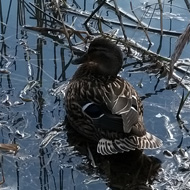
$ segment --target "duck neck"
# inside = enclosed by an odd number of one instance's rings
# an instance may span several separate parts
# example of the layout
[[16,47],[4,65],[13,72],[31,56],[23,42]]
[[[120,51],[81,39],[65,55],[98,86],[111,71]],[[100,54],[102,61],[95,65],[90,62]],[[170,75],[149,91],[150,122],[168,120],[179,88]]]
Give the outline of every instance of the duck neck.
[[86,63],[84,63],[81,65],[80,66],[75,73],[76,74],[74,74],[72,79],[74,80],[88,77],[92,78],[96,78],[97,79],[105,82],[111,78],[114,78],[118,75],[113,76],[109,75],[110,74],[102,71],[103,69],[98,67],[98,64],[95,62],[91,62],[93,61]]

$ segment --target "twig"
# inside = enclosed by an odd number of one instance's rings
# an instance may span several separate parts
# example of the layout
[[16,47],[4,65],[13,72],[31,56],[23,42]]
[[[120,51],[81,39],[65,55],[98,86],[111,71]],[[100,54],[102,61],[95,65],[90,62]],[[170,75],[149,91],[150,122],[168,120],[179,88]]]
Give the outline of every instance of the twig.
[[[130,14],[123,11],[124,10],[119,10],[121,16],[122,16],[137,24],[138,24],[138,22],[134,16]],[[106,1],[106,5],[107,5],[109,9],[111,9],[115,11],[115,5],[114,7],[111,3],[107,2]],[[142,22],[141,23],[144,27],[148,27],[148,25],[146,23]]]
[[171,77],[176,83],[180,85],[187,90],[190,91],[190,88],[183,82],[181,77],[180,77],[175,73],[173,73]]
[[132,6],[132,2],[130,2],[130,5],[132,13],[133,13],[137,20],[139,25],[141,26],[148,40],[149,44],[153,44],[152,43],[147,33],[147,32],[144,27],[141,23],[141,22],[137,16],[136,15],[134,11]]
[[184,123],[181,119],[180,117],[180,113],[185,103],[185,102],[190,94],[190,92],[189,90],[186,96],[184,96],[184,89],[183,92],[180,104],[176,115],[177,120],[179,124],[180,128],[183,128],[187,131],[185,132],[189,132],[189,130],[185,127]]
[[70,36],[68,32],[65,24],[61,13],[60,10],[58,3],[59,2],[60,5],[60,0],[57,2],[56,0],[55,3],[56,7],[57,5],[58,12],[61,19],[64,32],[69,44],[70,49],[73,55],[73,51],[72,44],[70,38]]
[[95,10],[93,11],[92,12],[89,17],[88,17],[84,23],[85,26],[89,21],[99,9],[103,6],[106,1],[107,0],[103,0]]
[[[155,4],[155,8],[154,6],[150,19],[148,24],[148,28],[151,28],[150,25],[154,14],[156,9],[157,4]],[[150,10],[150,5],[149,8]],[[148,9],[147,11],[149,11]],[[142,23],[142,22],[141,21],[141,23]]]
[[3,158],[1,154],[0,157],[1,159],[0,164],[2,176],[2,180],[0,181],[0,185],[2,185],[5,181],[4,173],[2,163],[2,158]]
[[180,72],[181,73],[185,75],[183,76],[187,75],[190,75],[190,64],[187,68],[187,69],[179,66],[179,64],[175,64],[174,67],[175,70]]
[[[81,12],[77,11],[78,10],[73,10],[70,8],[71,9],[67,9],[64,11],[75,15],[79,15],[83,17],[88,17],[90,16],[86,13],[84,11],[82,15]],[[41,12],[42,12],[47,16],[52,19],[56,21],[57,23],[62,24],[62,22],[54,17],[46,13],[41,9],[35,5],[29,2],[29,4],[37,9]],[[147,25],[143,23],[144,29],[150,32],[157,33],[161,34],[160,33],[160,29],[152,27],[146,26]],[[163,30],[163,34],[165,35],[176,36],[180,36],[181,34],[181,32],[179,32],[168,30]],[[119,25],[121,24],[119,22],[103,18],[97,16],[96,18],[92,17],[94,19],[98,19],[105,22],[114,24]],[[127,23],[123,23],[124,26],[127,27],[132,28],[136,28],[136,25]],[[68,25],[66,23],[64,24],[68,27],[66,28],[74,29]],[[143,30],[142,26],[138,26],[138,29]],[[120,11],[122,14],[123,16],[124,14],[124,13]],[[131,15],[130,18],[132,19]],[[124,15],[127,16],[129,15]],[[108,4],[107,2],[106,4]],[[133,20],[134,22],[134,19]],[[141,23],[142,25],[142,22]]]
[[[62,24],[62,22],[54,17],[48,14],[41,9],[37,6],[30,2],[29,3],[29,4],[39,11],[43,13],[43,14],[56,21],[57,23]],[[67,25],[65,25],[69,28],[71,28]]]
[[122,31],[125,39],[125,41],[127,41],[127,37],[125,32],[124,25],[123,24],[121,15],[116,2],[117,1],[113,0],[115,8],[116,14],[119,20]]
[[[75,34],[82,40],[85,41],[85,40],[81,34],[86,34],[88,38],[90,36],[88,32],[86,31],[80,31],[76,30],[70,26],[65,23],[63,24],[65,25],[70,36],[74,33]],[[25,26],[23,27],[27,29],[31,29],[42,32],[44,31],[42,30],[46,31],[46,30],[64,33],[65,30],[63,29],[59,29],[45,28],[35,27]],[[50,18],[54,20],[61,25],[62,25],[62,22],[54,17],[48,14],[41,9],[35,5],[29,2],[30,6],[31,5],[44,14]]]
[[0,156],[2,153],[7,154],[12,154],[16,155],[16,154],[20,148],[17,144],[6,144],[0,143]]
[[[39,27],[28,26],[24,26],[25,29],[33,30],[39,32],[43,33],[41,34],[46,33],[50,32],[49,31],[53,32],[57,32],[65,34],[65,30],[57,28],[53,28]],[[84,41],[84,37],[80,34],[84,34],[88,36],[88,37],[90,36],[87,31],[77,30],[75,30],[71,28],[69,29],[67,29],[68,34],[69,32],[69,36],[71,36],[73,34],[77,35],[80,39]]]
[[158,0],[159,7],[160,11],[160,23],[161,35],[163,35],[163,10],[161,2],[161,0]]
[[180,186],[178,190],[181,190],[188,189],[189,185],[190,173],[188,170],[187,172],[184,176],[183,174],[183,181],[182,181]]
[[[97,20],[97,19],[105,23],[119,25],[120,27],[120,23],[117,21],[112,20],[103,18],[99,16],[95,16],[97,17],[92,17],[92,19]],[[143,23],[143,27],[138,25],[138,29],[143,30],[143,28],[148,31],[151,32],[160,34],[160,29],[152,27],[147,26],[149,25],[144,25]],[[65,9],[65,12],[70,13],[76,15],[78,15],[82,17],[88,17],[89,15],[89,14],[85,12],[84,11],[82,15],[81,12],[80,12],[76,10],[67,9],[66,11]],[[179,32],[168,30],[163,30],[163,34],[165,35],[176,36],[180,36],[181,34],[181,32]],[[122,24],[126,27],[133,28],[137,28],[137,26],[134,24],[128,23],[124,23]],[[142,25],[142,22],[141,23]]]
[[190,4],[188,0],[184,0],[188,10],[190,13]]
[[184,89],[183,91],[181,101],[177,112],[176,117],[178,119],[180,119],[180,113],[184,105],[185,101],[186,101],[188,96],[189,96],[190,92],[190,90],[185,97],[184,93]]

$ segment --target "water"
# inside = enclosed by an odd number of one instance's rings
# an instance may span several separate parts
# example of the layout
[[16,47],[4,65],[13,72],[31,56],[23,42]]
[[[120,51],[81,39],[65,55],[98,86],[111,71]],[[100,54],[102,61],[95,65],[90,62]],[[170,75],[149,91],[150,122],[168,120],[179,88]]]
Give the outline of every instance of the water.
[[[102,157],[92,150],[97,168],[92,167],[92,162],[88,159],[86,145],[76,134],[64,128],[60,129],[59,123],[63,123],[65,115],[63,98],[53,95],[51,90],[68,80],[76,70],[76,66],[68,64],[71,58],[71,52],[63,34],[51,33],[42,33],[23,28],[23,26],[54,27],[56,23],[47,16],[35,9],[32,1],[8,1],[0,1],[1,9],[0,52],[1,68],[7,70],[10,74],[0,74],[0,143],[17,143],[20,148],[16,155],[4,153],[1,157],[1,163],[6,181],[1,185],[1,189],[16,189],[20,190],[45,189],[83,190],[90,189],[134,189],[138,187],[142,189],[189,189],[189,134],[180,128],[175,118],[183,91],[181,86],[174,90],[164,90],[166,79],[160,81],[156,89],[154,89],[158,79],[144,72],[132,73],[127,72],[134,67],[126,67],[120,74],[135,86],[140,95],[146,97],[143,102],[144,106],[144,118],[147,129],[163,140],[163,146],[160,150],[145,151],[145,155],[140,157],[138,152],[133,155],[126,155],[110,157]],[[174,1],[171,12],[169,4],[164,0],[164,29],[181,32],[185,29],[188,23],[189,13],[186,9],[184,2]],[[165,35],[160,45],[160,34],[148,33],[153,45],[150,50],[157,52],[161,46],[159,53],[163,56],[170,57],[173,51],[177,37]],[[103,25],[102,27],[105,32],[117,30],[119,25],[118,19],[111,7],[107,6],[98,11],[105,19],[117,21],[118,24]],[[147,40],[143,31],[125,26],[127,36],[144,46],[148,47]],[[86,30],[82,24],[85,18],[81,16],[76,16],[76,12],[66,12],[65,19],[67,23],[74,23],[76,30]],[[93,11],[94,1],[83,1],[77,1],[79,9],[74,1],[67,4],[79,11]],[[145,9],[144,1],[133,1],[133,8],[140,19]],[[189,98],[186,105],[182,111],[181,115],[186,127],[189,128]],[[129,2],[119,0],[118,5],[125,12],[131,13]],[[157,10],[149,26],[159,28],[159,10]],[[153,10],[151,7],[142,21],[148,24]],[[189,58],[189,46],[185,47],[181,58]],[[80,42],[79,38],[75,35],[72,39],[73,43]],[[36,6],[45,6],[44,1],[37,1]],[[122,22],[136,24],[124,17]],[[183,136],[182,149],[177,150]],[[96,21],[90,24],[97,30]],[[128,58],[126,64],[136,61]],[[46,139],[46,146],[39,148]],[[146,1],[150,4],[156,3],[158,1]],[[50,128],[57,128],[53,133]],[[157,180],[153,178],[159,173]],[[117,35],[122,35],[121,29]],[[141,81],[143,88],[138,85]],[[167,151],[170,156],[165,155]]]

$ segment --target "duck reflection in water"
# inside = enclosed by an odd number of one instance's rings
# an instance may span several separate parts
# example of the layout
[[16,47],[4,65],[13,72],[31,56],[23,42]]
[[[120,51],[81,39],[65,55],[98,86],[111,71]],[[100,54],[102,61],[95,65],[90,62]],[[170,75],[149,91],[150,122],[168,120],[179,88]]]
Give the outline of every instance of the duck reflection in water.
[[[88,174],[88,176],[93,176],[94,173],[98,175],[98,176],[106,181],[106,185],[113,190],[147,190],[152,189],[151,186],[155,180],[161,167],[161,161],[155,157],[145,155],[142,150],[138,150],[121,153],[110,155],[102,155],[96,152],[96,146],[94,143],[90,143],[88,139],[85,138],[79,134],[70,127],[67,127],[67,133],[69,145],[74,146],[79,153],[79,154],[84,155],[88,158],[88,163],[77,166],[77,169],[81,170],[84,173]],[[90,154],[88,153],[90,148]]]

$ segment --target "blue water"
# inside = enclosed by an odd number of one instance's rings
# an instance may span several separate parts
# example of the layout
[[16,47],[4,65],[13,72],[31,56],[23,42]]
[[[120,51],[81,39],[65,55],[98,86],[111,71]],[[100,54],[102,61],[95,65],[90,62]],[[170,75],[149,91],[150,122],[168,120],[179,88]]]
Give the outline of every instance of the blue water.
[[[143,100],[144,108],[144,121],[148,131],[153,133],[163,140],[163,147],[158,150],[146,151],[142,163],[129,160],[123,156],[113,159],[101,157],[95,154],[97,168],[93,168],[86,154],[85,144],[81,143],[72,133],[68,135],[65,128],[52,139],[46,147],[40,150],[40,144],[46,136],[44,130],[48,130],[64,120],[65,115],[64,106],[64,100],[51,94],[51,89],[58,86],[71,78],[77,67],[73,65],[66,67],[71,57],[71,52],[63,34],[57,39],[58,34],[42,34],[33,30],[26,30],[22,25],[33,26],[54,27],[55,25],[47,16],[35,18],[35,8],[28,3],[33,1],[25,0],[23,8],[19,9],[19,1],[0,1],[2,9],[0,36],[0,52],[1,68],[9,70],[10,74],[0,74],[0,143],[16,143],[21,147],[16,155],[10,155],[4,154],[1,160],[5,178],[5,183],[1,185],[1,189],[30,190],[34,189],[53,190],[61,189],[65,190],[108,189],[132,189],[137,181],[139,188],[143,189],[143,179],[150,170],[152,177],[154,169],[158,172],[161,166],[162,170],[155,181],[149,183],[154,189],[179,189],[180,184],[184,184],[182,180],[187,178],[189,170],[180,171],[181,163],[189,164],[188,158],[184,161],[182,156],[177,153],[171,158],[164,156],[163,152],[167,150],[171,152],[177,149],[183,135],[182,148],[189,154],[189,136],[185,131],[180,129],[175,117],[183,90],[180,86],[174,90],[162,90],[166,84],[166,78],[160,81],[156,90],[154,88],[158,80],[156,76],[151,76],[145,72],[129,73],[127,72],[134,67],[126,67],[120,74],[133,85],[141,96],[150,95]],[[183,1],[173,1],[172,14],[167,12],[171,11],[168,2],[164,0],[164,30],[169,30],[171,25],[171,31],[181,32],[185,29],[188,23],[189,14]],[[109,32],[120,28],[117,16],[110,7],[106,6],[98,12],[106,19],[118,21],[110,27],[102,25],[104,32]],[[127,37],[133,39],[144,47],[148,47],[148,43],[143,31],[125,26]],[[174,49],[177,37],[164,35],[160,55],[170,57]],[[77,1],[79,8],[69,0],[68,4],[77,10],[91,12],[98,5],[91,1],[87,2],[83,1]],[[65,18],[69,25],[75,20],[74,27],[79,30],[84,30],[83,22],[85,18],[68,12]],[[132,1],[133,7],[140,20],[145,11],[144,1]],[[160,42],[160,35],[148,32],[150,39],[153,43],[151,50],[157,52]],[[188,101],[181,114],[187,128],[189,128],[189,111]],[[132,14],[128,1],[119,0],[117,5],[126,13]],[[160,29],[159,11],[157,9],[150,26]],[[186,46],[180,58],[189,58],[189,46]],[[150,9],[143,21],[148,25],[153,9]],[[136,24],[126,18],[123,18],[123,23]],[[80,42],[78,37],[72,37],[72,43]],[[135,60],[128,58],[127,63],[135,62]],[[147,1],[147,4],[153,4],[158,1]],[[97,24],[92,21],[92,25],[97,30]],[[141,80],[144,88],[137,86]],[[36,81],[36,85],[32,87],[30,83]],[[8,98],[9,106],[4,102]],[[147,157],[151,155],[158,160]],[[119,29],[118,35],[123,35]],[[20,99],[21,94],[25,99]],[[10,5],[10,12],[7,11]],[[39,23],[44,20],[44,24]],[[0,179],[2,175],[1,169]]]

